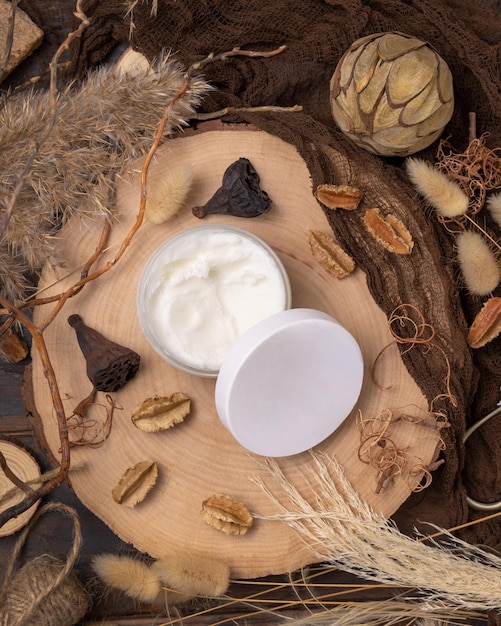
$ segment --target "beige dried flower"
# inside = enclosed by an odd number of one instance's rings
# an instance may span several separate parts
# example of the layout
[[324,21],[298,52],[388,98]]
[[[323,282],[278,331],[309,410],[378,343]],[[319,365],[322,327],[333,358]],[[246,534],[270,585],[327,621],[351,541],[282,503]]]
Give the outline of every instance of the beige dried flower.
[[122,591],[132,598],[144,602],[152,602],[156,600],[160,594],[161,586],[160,580],[155,573],[151,570],[149,565],[138,558],[125,555],[105,554],[107,553],[94,556],[92,563],[93,568],[97,575],[109,586]]
[[409,178],[418,191],[437,212],[438,214],[447,219],[453,219],[465,215],[469,205],[469,198],[463,191],[459,185],[447,177],[447,175],[428,163],[423,159],[414,157],[406,159],[406,167]]
[[471,294],[482,296],[490,294],[497,286],[501,279],[501,269],[493,252],[483,237],[478,233],[470,231],[464,231],[457,236],[456,241],[458,262],[461,270],[466,287]]
[[168,588],[189,596],[217,597],[221,596],[227,591],[230,581],[230,567],[222,561],[198,553],[187,553],[167,556],[154,562],[151,567],[153,571]]
[[501,228],[501,192],[497,192],[492,194],[488,197],[486,202],[486,206],[492,218],[497,225],[497,226]]

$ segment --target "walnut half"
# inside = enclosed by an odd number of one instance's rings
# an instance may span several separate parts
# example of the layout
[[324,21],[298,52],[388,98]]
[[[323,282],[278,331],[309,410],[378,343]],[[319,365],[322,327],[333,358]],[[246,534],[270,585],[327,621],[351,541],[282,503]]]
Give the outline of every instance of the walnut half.
[[244,504],[233,500],[227,495],[213,495],[202,503],[201,517],[207,524],[227,534],[240,535],[244,535],[251,528],[253,521],[252,516]]

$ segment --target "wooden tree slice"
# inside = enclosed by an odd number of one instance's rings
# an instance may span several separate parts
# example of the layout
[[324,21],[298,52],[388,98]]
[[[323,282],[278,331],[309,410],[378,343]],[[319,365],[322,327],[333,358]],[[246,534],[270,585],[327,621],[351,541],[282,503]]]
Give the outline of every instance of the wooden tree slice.
[[[139,275],[152,252],[171,234],[201,223],[188,209],[162,225],[143,224],[121,262],[71,300],[44,333],[68,416],[91,389],[73,329],[67,324],[68,315],[76,313],[105,336],[140,353],[142,360],[137,376],[112,397],[117,405],[109,437],[100,445],[74,447],[72,461],[85,467],[72,474],[72,486],[81,501],[123,539],[156,558],[187,551],[222,559],[231,566],[233,576],[249,578],[292,571],[315,560],[295,532],[281,522],[258,519],[245,536],[228,536],[204,523],[200,515],[202,502],[213,494],[225,494],[246,504],[250,512],[266,517],[278,512],[254,480],[257,476],[280,494],[260,459],[244,450],[220,423],[214,405],[215,381],[186,375],[161,360],[145,340],[137,320],[135,298]],[[161,170],[184,163],[192,165],[196,182],[189,206],[203,205],[219,187],[226,167],[240,157],[248,157],[260,175],[262,188],[269,193],[274,205],[270,212],[255,219],[209,216],[204,223],[230,223],[255,233],[275,249],[290,275],[293,295],[292,307],[313,307],[336,317],[357,339],[364,355],[365,375],[360,399],[347,421],[317,449],[336,456],[354,487],[370,505],[388,517],[404,502],[423,476],[422,468],[435,459],[439,438],[436,430],[405,419],[392,424],[388,432],[406,459],[405,467],[393,485],[376,493],[377,472],[358,458],[361,441],[358,419],[372,420],[386,410],[420,419],[428,414],[427,401],[403,365],[388,328],[387,319],[369,295],[364,274],[359,269],[342,281],[330,276],[313,258],[307,239],[311,228],[331,233],[325,215],[313,195],[307,166],[292,146],[262,131],[231,129],[182,135],[166,142],[157,153],[154,168]],[[59,235],[70,275],[46,267],[40,285],[46,295],[67,288],[77,279],[83,263],[93,252],[100,235],[101,223],[73,218]],[[183,423],[161,433],[146,433],[135,428],[129,416],[141,401],[154,395],[168,396],[181,391],[192,399],[192,411]],[[135,220],[139,203],[141,162],[133,163],[118,188],[117,211],[108,250],[100,264],[112,257]],[[127,469],[142,461],[156,461],[159,473],[155,486],[141,503],[131,509],[115,503],[111,492]],[[48,446],[57,458],[59,438],[49,393],[38,354],[33,355],[34,397]],[[314,465],[308,452],[280,459],[280,465],[290,480],[313,498],[315,486],[310,475]],[[99,439],[110,403],[101,392],[86,416],[86,437]],[[49,306],[35,311],[36,323],[48,313]],[[74,439],[83,433],[78,429],[70,433]],[[375,360],[384,348],[375,373]]]
[[[30,482],[32,487],[35,488],[41,483],[37,480],[40,477],[41,471],[36,461],[27,450],[9,441],[0,440],[0,451],[4,456],[11,471],[20,479],[25,482]],[[4,511],[18,503],[24,499],[24,493],[13,484],[3,471],[0,470],[0,511]],[[0,536],[5,536],[13,534],[25,526],[29,521],[35,512],[39,503],[38,501],[25,512],[10,520],[0,528]]]

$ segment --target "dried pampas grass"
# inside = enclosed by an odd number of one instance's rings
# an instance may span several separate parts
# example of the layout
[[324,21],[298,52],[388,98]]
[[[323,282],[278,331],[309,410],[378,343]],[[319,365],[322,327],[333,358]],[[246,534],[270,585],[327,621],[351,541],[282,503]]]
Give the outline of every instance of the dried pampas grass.
[[347,479],[336,460],[320,453],[310,452],[314,463],[309,483],[315,487],[315,496],[313,504],[289,481],[276,460],[267,458],[264,465],[280,496],[276,494],[262,477],[255,480],[279,511],[276,515],[264,516],[265,520],[286,523],[298,533],[319,562],[326,562],[367,580],[415,590],[415,595],[428,603],[432,602],[467,611],[501,610],[501,589],[499,582],[501,571],[501,558],[455,538],[444,530],[448,544],[425,544],[403,534],[389,521],[363,501]]
[[[169,56],[163,56],[152,66],[132,74],[115,72],[111,67],[94,72],[80,87],[74,85],[58,95],[56,122],[48,138],[39,146],[16,203],[0,246],[0,293],[17,304],[24,299],[29,282],[28,275],[38,272],[45,262],[57,261],[54,234],[63,223],[76,213],[90,217],[113,213],[115,178],[129,160],[146,153],[153,143],[155,132],[168,104],[173,100],[183,82],[185,71],[177,61]],[[50,94],[46,92],[4,97],[0,110],[0,219],[6,208],[35,145],[43,137],[51,115]],[[174,129],[183,126],[210,87],[201,77],[191,77],[188,89],[173,107],[165,131],[167,135]]]
[[468,231],[464,231],[456,236],[457,257],[464,281],[466,287],[471,294],[479,296],[485,296],[491,293],[497,286],[501,278],[501,269],[495,255],[485,240],[479,233]]

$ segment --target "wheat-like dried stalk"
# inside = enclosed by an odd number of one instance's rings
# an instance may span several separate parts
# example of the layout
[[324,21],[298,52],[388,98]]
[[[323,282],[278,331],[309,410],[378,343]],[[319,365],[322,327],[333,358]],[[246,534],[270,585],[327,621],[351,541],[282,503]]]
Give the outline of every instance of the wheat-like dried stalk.
[[293,619],[287,623],[291,626],[389,626],[393,624],[415,624],[415,626],[452,626],[452,624],[468,624],[469,620],[481,618],[480,614],[457,610],[452,611],[450,607],[408,601],[404,598],[397,598],[375,601],[341,603],[335,607],[314,612],[309,616]]
[[[59,227],[77,211],[92,216],[112,213],[115,187],[114,179],[123,169],[126,162],[147,152],[166,106],[175,96],[183,82],[185,71],[175,59],[166,54],[154,64],[152,72],[148,67],[131,75],[107,68],[94,72],[80,87],[71,86],[57,96],[57,119],[51,133],[40,145],[20,191],[0,245],[0,292],[12,301],[19,302],[25,295],[28,274],[39,270],[45,262],[57,262],[53,235]],[[49,92],[6,97],[0,110],[0,219],[5,211],[16,185],[23,175],[23,169],[39,138],[44,136],[50,113]],[[189,86],[170,113],[164,135],[185,124],[209,86],[202,78],[195,75],[190,78]]]
[[314,487],[315,501],[312,505],[288,479],[275,459],[267,459],[265,465],[285,496],[285,502],[274,493],[262,478],[254,479],[272,500],[280,512],[265,519],[287,522],[302,537],[319,562],[327,562],[367,580],[414,589],[419,597],[425,597],[427,602],[443,602],[451,606],[474,611],[501,610],[501,589],[499,584],[501,569],[501,558],[455,538],[444,530],[447,543],[424,544],[403,534],[389,521],[363,501],[346,478],[342,469],[335,459],[312,452],[316,472],[310,478],[310,484]]

